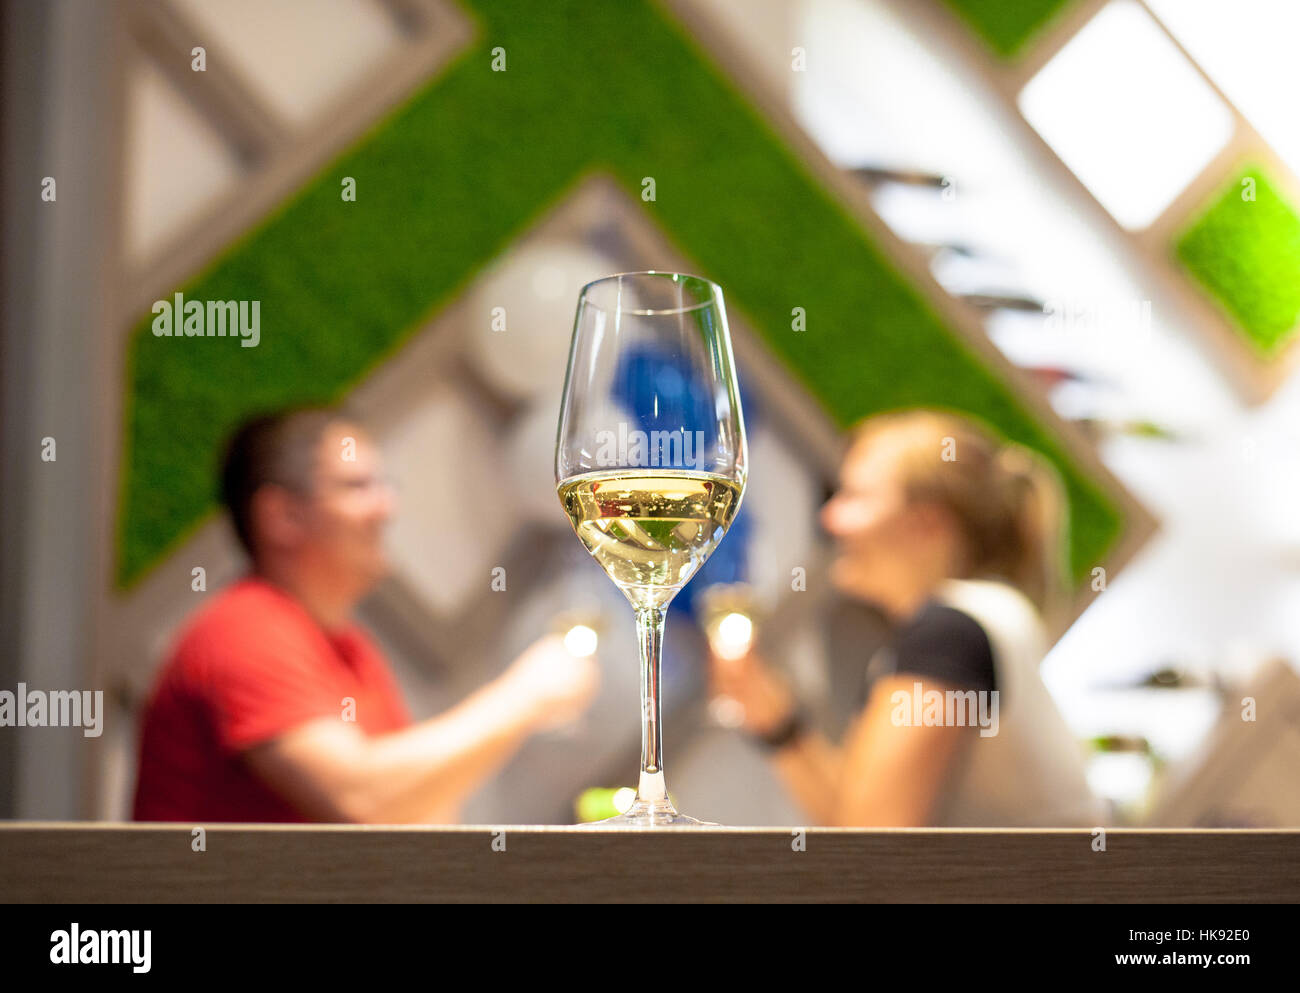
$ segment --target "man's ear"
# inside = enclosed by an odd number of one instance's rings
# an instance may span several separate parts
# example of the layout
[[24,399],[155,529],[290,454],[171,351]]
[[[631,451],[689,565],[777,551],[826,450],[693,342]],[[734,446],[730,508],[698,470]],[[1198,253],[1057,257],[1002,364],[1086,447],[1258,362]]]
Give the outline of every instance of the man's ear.
[[304,531],[305,524],[301,503],[298,497],[284,487],[274,484],[266,484],[259,488],[252,498],[250,507],[252,527],[258,545],[273,548],[291,547],[299,542]]

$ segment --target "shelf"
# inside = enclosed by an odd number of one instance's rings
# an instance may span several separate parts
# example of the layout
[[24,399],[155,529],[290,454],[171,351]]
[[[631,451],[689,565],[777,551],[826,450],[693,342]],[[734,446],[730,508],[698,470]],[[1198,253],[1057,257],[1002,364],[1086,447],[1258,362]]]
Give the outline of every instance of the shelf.
[[0,891],[9,902],[141,903],[278,902],[1286,902],[1300,900],[1300,830],[1106,830],[1106,852],[1095,852],[1090,829],[806,829],[803,852],[794,850],[796,828],[722,828],[627,831],[530,826],[470,827],[205,825],[205,851],[192,851],[192,825],[9,822],[0,825]]

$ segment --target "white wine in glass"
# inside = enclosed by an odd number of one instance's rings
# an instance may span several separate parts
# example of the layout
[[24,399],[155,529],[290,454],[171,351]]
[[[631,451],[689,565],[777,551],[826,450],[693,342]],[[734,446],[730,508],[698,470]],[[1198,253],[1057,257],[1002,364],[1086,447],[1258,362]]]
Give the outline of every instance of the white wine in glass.
[[636,799],[628,811],[598,824],[613,827],[689,826],[703,823],[677,812],[669,799],[663,773],[660,685],[661,652],[666,608],[722,539],[740,507],[746,478],[745,435],[721,288],[710,281],[678,273],[644,272],[609,276],[584,286],[579,299],[559,424],[556,457],[557,488],[561,504],[582,543],[629,600],[636,614],[641,669],[642,763]]
[[669,469],[648,469],[590,473],[572,478],[559,486],[560,500],[581,541],[636,608],[665,607],[705,561],[726,532],[740,504],[741,486],[723,475]]

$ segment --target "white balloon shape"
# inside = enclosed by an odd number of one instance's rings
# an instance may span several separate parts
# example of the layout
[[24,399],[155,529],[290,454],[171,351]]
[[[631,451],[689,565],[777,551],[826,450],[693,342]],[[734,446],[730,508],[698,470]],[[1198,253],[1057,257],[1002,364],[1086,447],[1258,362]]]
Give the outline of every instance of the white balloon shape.
[[620,270],[608,257],[583,245],[570,242],[552,242],[514,251],[485,279],[471,301],[469,310],[468,351],[471,360],[487,382],[514,400],[554,399],[557,405],[563,383],[579,290],[588,282]]

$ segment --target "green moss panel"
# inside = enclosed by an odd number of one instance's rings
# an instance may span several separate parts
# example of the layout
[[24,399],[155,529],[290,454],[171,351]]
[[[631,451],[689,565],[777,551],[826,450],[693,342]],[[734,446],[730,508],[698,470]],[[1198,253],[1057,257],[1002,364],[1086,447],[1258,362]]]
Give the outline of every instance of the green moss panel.
[[1222,189],[1175,240],[1175,255],[1202,289],[1214,299],[1257,353],[1268,358],[1278,353],[1300,327],[1300,215],[1259,168],[1250,167]]
[[[610,172],[639,203],[643,177],[655,177],[657,200],[642,205],[683,254],[724,287],[729,301],[841,425],[893,407],[923,404],[973,411],[1009,436],[1045,452],[1062,471],[1071,501],[1071,567],[1078,577],[1101,559],[1124,527],[1119,510],[997,376],[973,354],[884,255],[858,220],[816,180],[761,115],[662,8],[650,3],[595,4],[578,0],[486,0],[465,5],[479,23],[475,42],[437,77],[323,170],[271,217],[183,288],[187,298],[261,300],[261,341],[255,349],[226,338],[165,338],[152,336],[146,314],[130,338],[119,528],[119,582],[129,585],[193,531],[215,507],[214,472],[222,439],[244,416],[280,404],[341,398],[569,193],[593,169]],[[340,180],[356,178],[357,202],[341,201]],[[806,308],[808,330],[791,331],[791,309]],[[507,50],[507,71],[491,72],[493,47]],[[568,338],[568,325],[545,330]]]
[[1063,9],[1077,0],[944,0],[947,6],[954,10],[997,55],[1008,58],[1018,55],[1032,38]]

